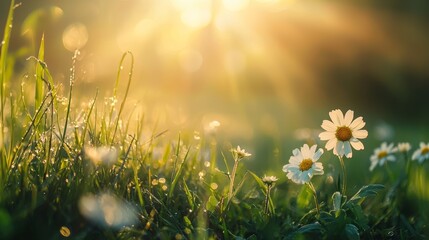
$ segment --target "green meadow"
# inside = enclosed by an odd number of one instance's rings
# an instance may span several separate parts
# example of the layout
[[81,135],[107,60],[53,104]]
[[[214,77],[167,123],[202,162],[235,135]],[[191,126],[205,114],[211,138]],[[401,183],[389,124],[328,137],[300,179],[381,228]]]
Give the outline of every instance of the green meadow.
[[11,1],[0,3],[1,40],[0,68],[0,239],[351,239],[426,239],[429,235],[429,139],[428,88],[427,13],[429,6],[423,1],[380,3],[345,1],[240,0],[108,1]]

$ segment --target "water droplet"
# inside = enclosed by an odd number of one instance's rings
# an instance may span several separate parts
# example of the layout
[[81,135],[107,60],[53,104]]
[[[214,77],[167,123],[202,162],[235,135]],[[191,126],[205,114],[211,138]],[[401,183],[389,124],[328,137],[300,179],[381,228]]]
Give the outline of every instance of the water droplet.
[[394,232],[393,231],[389,231],[388,234],[388,236],[394,236]]

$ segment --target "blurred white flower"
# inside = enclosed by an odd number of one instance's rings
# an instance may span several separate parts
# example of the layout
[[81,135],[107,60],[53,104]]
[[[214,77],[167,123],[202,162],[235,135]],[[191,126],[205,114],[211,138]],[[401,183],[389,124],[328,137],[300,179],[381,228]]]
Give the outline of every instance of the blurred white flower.
[[131,225],[137,223],[138,218],[137,217],[136,210],[130,205],[126,202],[110,194],[104,193],[99,195],[95,195],[89,194],[81,197],[78,204],[80,212],[84,217],[93,222],[101,226],[114,228],[118,229],[122,227]]
[[87,146],[84,150],[85,150],[85,156],[91,160],[95,165],[102,164],[109,166],[113,165],[118,159],[118,152],[116,148],[112,147],[108,147],[104,146],[100,147],[91,147]]
[[398,151],[404,153],[405,153],[411,150],[411,146],[410,143],[406,142],[402,142],[404,143],[398,143],[397,148]]
[[396,157],[392,154],[398,150],[394,147],[394,144],[392,143],[388,145],[386,142],[383,142],[380,147],[375,149],[373,154],[370,158],[371,164],[369,170],[372,171],[377,165],[381,166],[385,164],[386,161],[396,161]]
[[264,176],[262,179],[263,182],[268,185],[271,185],[277,181],[279,179],[275,176]]
[[287,177],[297,184],[302,184],[310,182],[311,178],[315,175],[322,175],[324,172],[322,163],[317,162],[320,157],[324,151],[320,148],[316,151],[318,145],[314,145],[310,148],[307,144],[304,144],[300,151],[298,148],[293,150],[293,156],[291,156],[289,160],[289,164],[283,165],[283,171],[287,173]]
[[213,121],[211,121],[207,126],[206,125],[204,129],[206,134],[213,134],[217,132],[217,130],[220,126],[221,125],[219,121],[215,120]]
[[415,151],[412,156],[412,160],[418,160],[419,163],[422,163],[424,160],[429,159],[429,143],[420,142],[420,148]]
[[248,157],[252,155],[244,150],[246,149],[241,149],[240,146],[237,146],[237,148],[231,150],[234,156],[234,158],[237,162],[238,161],[244,158],[244,157]]
[[368,132],[361,129],[366,125],[361,116],[353,120],[353,116],[354,112],[352,110],[348,110],[344,116],[340,109],[336,109],[328,113],[332,121],[324,120],[321,126],[326,131],[319,134],[320,140],[328,141],[325,146],[326,149],[329,150],[333,149],[333,153],[341,157],[345,155],[348,159],[352,157],[352,147],[356,150],[363,150],[364,146],[359,139],[363,139],[368,136]]

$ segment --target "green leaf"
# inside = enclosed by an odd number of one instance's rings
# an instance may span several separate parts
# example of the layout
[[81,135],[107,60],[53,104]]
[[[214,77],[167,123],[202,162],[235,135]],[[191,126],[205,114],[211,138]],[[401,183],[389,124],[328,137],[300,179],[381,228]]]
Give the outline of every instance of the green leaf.
[[354,216],[354,218],[357,224],[363,231],[367,231],[369,228],[368,223],[368,219],[365,215],[360,205],[356,204],[349,204],[348,206]]
[[213,212],[218,204],[219,202],[212,194],[212,197],[211,195],[206,203],[206,209],[211,212]]
[[304,185],[301,189],[297,197],[297,204],[300,209],[302,209],[307,208],[310,204],[313,198],[313,195],[311,191],[307,185]]
[[332,196],[333,206],[333,210],[336,211],[340,210],[341,208],[341,193],[337,191],[338,192],[335,192]]
[[194,210],[195,205],[193,196],[187,185],[185,180],[182,181],[184,190],[189,204],[192,210]]
[[351,224],[346,224],[345,228],[345,232],[348,239],[351,240],[359,240],[360,238],[359,234],[358,229],[355,225]]
[[313,233],[320,233],[322,230],[322,226],[318,223],[310,223],[312,224],[308,224],[301,227],[297,230],[294,232],[298,234]]
[[192,227],[192,223],[188,217],[186,216],[183,217],[185,223],[187,227]]
[[348,202],[348,204],[354,203],[358,203],[362,201],[367,197],[374,196],[381,190],[385,188],[384,185],[378,184],[371,184],[362,187]]
[[255,180],[258,184],[265,192],[265,193],[267,192],[267,188],[265,184],[263,182],[261,178],[254,173],[250,171],[248,171],[254,178]]

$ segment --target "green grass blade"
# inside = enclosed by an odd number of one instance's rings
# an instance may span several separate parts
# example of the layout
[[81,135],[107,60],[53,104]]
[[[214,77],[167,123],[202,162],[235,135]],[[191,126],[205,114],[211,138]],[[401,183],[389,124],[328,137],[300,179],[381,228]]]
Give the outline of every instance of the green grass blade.
[[[12,29],[13,15],[15,7],[15,1],[11,0],[10,6],[4,29],[4,35],[1,43],[0,64],[0,123],[1,127],[0,132],[0,138],[3,142],[4,137],[5,127],[4,109],[6,98],[5,93],[7,92],[5,88],[7,86],[6,71],[6,67],[8,55],[9,43]],[[2,169],[6,169],[7,162],[6,151],[4,144],[1,144],[0,149],[0,166]],[[6,175],[4,171],[0,171],[0,200],[2,197],[3,187],[5,183],[4,181]]]
[[43,98],[44,92],[44,81],[43,83],[44,75],[44,68],[42,64],[40,63],[44,61],[44,35],[42,35],[39,51],[38,56],[38,60],[36,64],[36,75],[35,94],[35,109],[37,109],[41,104]]
[[10,36],[11,36],[13,17],[15,6],[15,1],[11,0],[10,6],[4,29],[4,35],[1,44],[0,67],[0,85],[1,107],[0,109],[1,113],[1,127],[2,125],[1,137],[3,137],[4,123],[4,106],[6,97],[5,96],[5,92],[6,92],[5,88],[7,84],[6,80],[6,64],[8,55]]
[[130,55],[131,59],[131,63],[130,70],[128,76],[128,81],[124,97],[122,101],[114,127],[114,129],[111,141],[111,145],[113,145],[113,144],[117,130],[119,123],[120,117],[124,109],[126,100],[128,95],[131,82],[133,76],[134,64],[134,57],[132,53],[128,51],[123,54],[120,62],[119,65],[116,82],[114,90],[114,96],[116,99],[116,94],[120,77],[121,72],[123,67],[122,66],[127,55]]
[[190,149],[189,147],[188,149],[185,156],[182,161],[176,173],[172,182],[171,186],[168,196],[170,199],[172,195],[183,170],[184,163],[185,163],[188,157],[188,156]]

